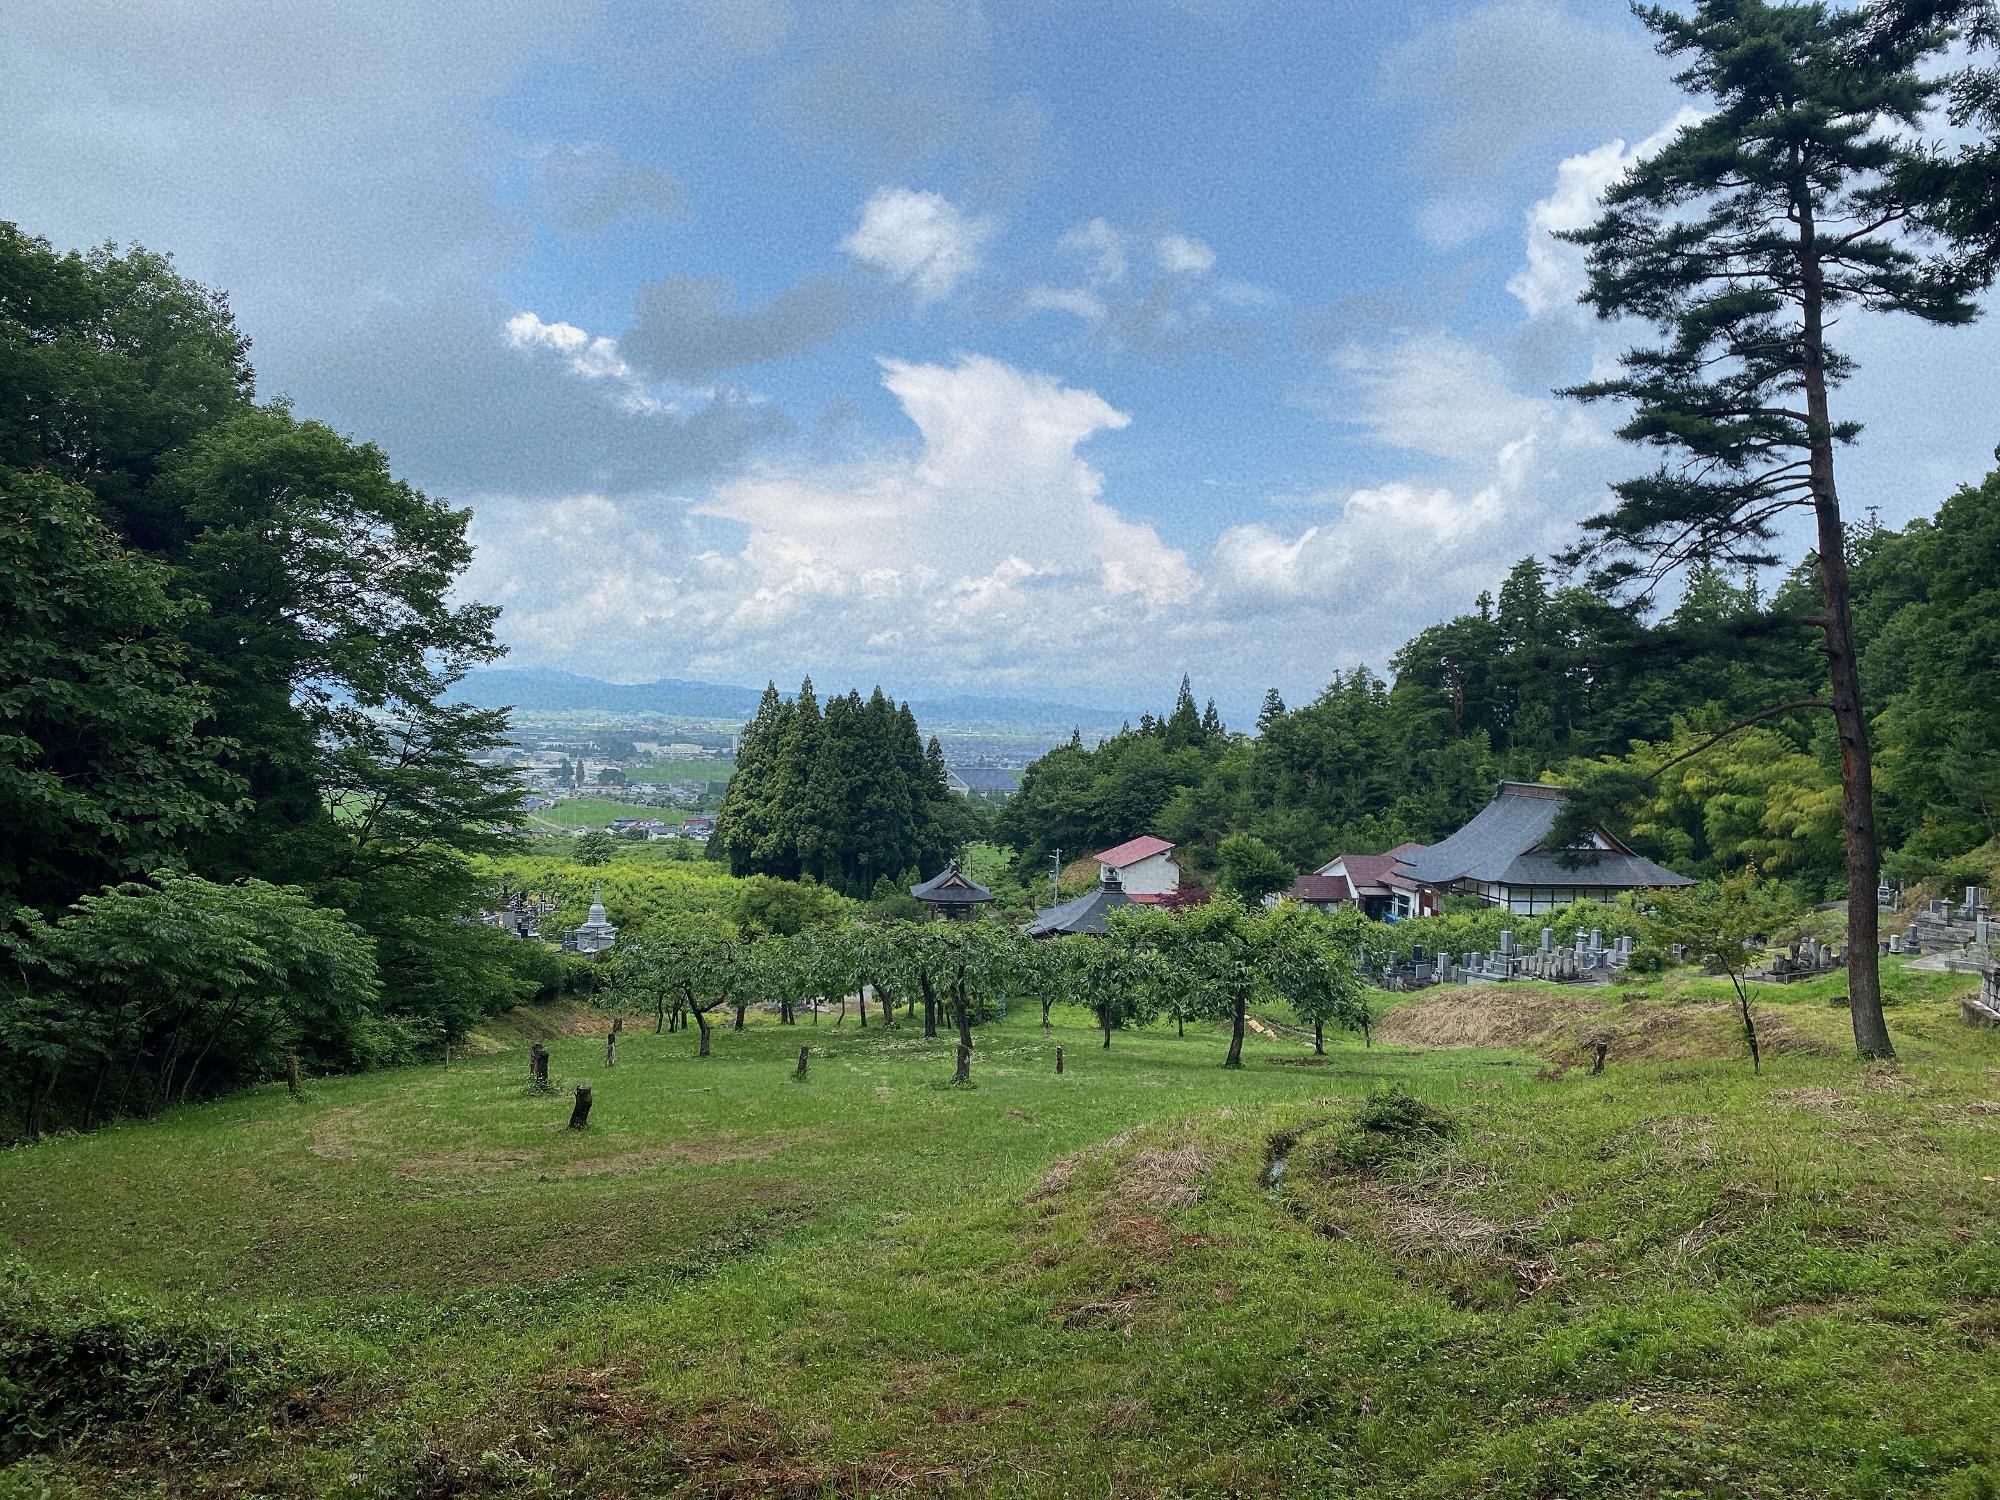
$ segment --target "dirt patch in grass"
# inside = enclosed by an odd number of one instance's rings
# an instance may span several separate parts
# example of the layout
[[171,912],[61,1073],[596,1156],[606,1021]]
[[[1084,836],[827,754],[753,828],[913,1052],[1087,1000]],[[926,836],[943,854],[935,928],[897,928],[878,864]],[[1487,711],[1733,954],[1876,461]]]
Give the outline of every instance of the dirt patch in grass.
[[1556,992],[1523,986],[1453,986],[1396,1006],[1376,1024],[1375,1035],[1382,1042],[1425,1049],[1482,1047],[1497,1048],[1538,1048],[1579,1021],[1595,1016],[1606,1008],[1606,996],[1597,992],[1582,990]]
[[[1112,1206],[1139,1212],[1156,1212],[1192,1206],[1201,1197],[1201,1179],[1211,1164],[1210,1155],[1183,1137],[1165,1143],[1143,1147],[1115,1163],[1107,1194]],[[1028,1196],[1029,1203],[1045,1202],[1067,1192],[1078,1170],[1092,1160],[1118,1156],[1139,1132],[1129,1130],[1053,1163],[1043,1174],[1035,1191]]]
[[[1381,1020],[1376,1035],[1384,1041],[1425,1050],[1476,1047],[1533,1050],[1557,1066],[1549,1076],[1592,1062],[1596,1043],[1606,1044],[1608,1065],[1639,1060],[1670,1062],[1742,1055],[1745,1049],[1735,1006],[1725,1001],[1634,1002],[1612,992],[1582,989],[1558,991],[1522,985],[1450,987],[1399,1006]],[[1792,1009],[1757,1005],[1753,998],[1762,1050],[1768,1058],[1785,1054],[1837,1056],[1843,1049],[1818,1034]]]

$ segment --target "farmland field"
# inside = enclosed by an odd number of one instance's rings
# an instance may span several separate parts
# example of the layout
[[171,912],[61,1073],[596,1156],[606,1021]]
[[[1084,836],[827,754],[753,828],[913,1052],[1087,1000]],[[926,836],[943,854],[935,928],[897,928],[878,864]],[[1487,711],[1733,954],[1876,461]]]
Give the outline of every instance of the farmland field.
[[[1413,1496],[1992,1495],[2000,1461],[2000,1035],[1959,1024],[1956,977],[1893,972],[1898,1066],[1856,1064],[1831,979],[1765,995],[1766,1069],[1753,1078],[1717,989],[1682,977],[1593,994],[1523,985],[1389,1000],[1372,1050],[1345,1036],[1321,1059],[1279,1030],[1253,1036],[1242,1071],[1222,1070],[1215,1030],[1120,1032],[1106,1052],[1085,1016],[1058,1010],[1052,1036],[1022,1009],[979,1032],[972,1089],[951,1089],[949,1042],[894,1028],[753,1022],[697,1060],[691,1037],[628,1030],[616,1068],[603,1067],[603,1015],[575,1008],[517,1011],[453,1065],[281,1086],[0,1155],[1,1389],[29,1419],[0,1444],[0,1495],[1232,1494]],[[539,1034],[554,1050],[555,1095],[525,1089],[525,1044]],[[588,1129],[565,1129],[575,1083],[595,1090]],[[1585,1041],[1610,1037],[1609,1067],[1591,1077]],[[1506,1048],[1476,1043],[1487,1003]]]

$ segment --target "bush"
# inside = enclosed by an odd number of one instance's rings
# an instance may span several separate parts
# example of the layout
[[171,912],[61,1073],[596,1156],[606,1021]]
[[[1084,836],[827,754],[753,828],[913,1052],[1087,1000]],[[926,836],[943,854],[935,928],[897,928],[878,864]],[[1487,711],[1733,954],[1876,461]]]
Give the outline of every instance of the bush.
[[225,1318],[202,1306],[159,1306],[73,1281],[39,1275],[17,1260],[0,1264],[0,1462],[35,1452],[91,1441],[124,1451],[134,1443],[226,1427],[239,1431],[243,1412],[298,1416],[306,1413],[335,1377],[330,1369],[304,1357],[290,1340],[254,1320]]
[[1400,1087],[1374,1092],[1360,1105],[1353,1119],[1334,1136],[1329,1148],[1334,1158],[1350,1171],[1369,1172],[1429,1155],[1456,1137],[1461,1129],[1453,1116],[1404,1092]]

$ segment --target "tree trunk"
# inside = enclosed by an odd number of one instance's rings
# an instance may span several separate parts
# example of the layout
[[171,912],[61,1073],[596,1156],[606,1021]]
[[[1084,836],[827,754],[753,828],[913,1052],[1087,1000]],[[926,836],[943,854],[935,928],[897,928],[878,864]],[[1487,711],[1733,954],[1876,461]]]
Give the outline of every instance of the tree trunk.
[[1315,1055],[1324,1056],[1324,1042],[1323,1021],[1316,1019],[1314,1025],[1314,1049]]
[[920,975],[921,994],[923,1003],[923,1035],[925,1039],[935,1039],[937,1035],[937,1002],[933,985],[927,972]]
[[867,1029],[868,986],[864,983],[860,986],[857,996],[860,1029]]
[[1824,627],[1834,719],[1841,752],[1851,1019],[1857,1048],[1864,1057],[1889,1059],[1895,1056],[1883,1015],[1878,947],[1879,916],[1875,896],[1879,875],[1879,855],[1872,796],[1872,762],[1852,628],[1845,534],[1836,490],[1825,362],[1823,282],[1808,187],[1798,193],[1801,244],[1804,386],[1809,421],[1810,471],[1825,614]]
[[663,997],[656,993],[656,1035],[664,1033],[667,1028],[666,1005]]
[[1053,995],[1042,997],[1041,1003],[1042,1017],[1042,1028],[1045,1036],[1049,1035],[1052,1030],[1050,1015],[1053,999]]
[[592,1088],[587,1085],[581,1085],[576,1088],[572,1115],[568,1125],[571,1130],[582,1130],[586,1127],[592,1104]]
[[798,1059],[795,1077],[800,1080],[806,1079],[807,1074],[809,1050],[807,1046],[802,1046],[799,1051]]
[[740,1032],[745,1029],[745,1015],[747,1008],[747,1000],[739,1000],[734,1003],[734,1030]]
[[1102,1049],[1109,1050],[1111,1043],[1112,1021],[1110,1007],[1108,1001],[1100,1008],[1100,1023],[1103,1035]]
[[615,1066],[617,1058],[617,1049],[619,1037],[622,1030],[622,1017],[614,1018],[613,1026],[607,1036],[605,1058],[605,1066],[609,1068]]
[[1225,1063],[1226,1068],[1238,1068],[1242,1066],[1242,1053],[1247,1017],[1247,1001],[1240,993],[1235,1002],[1231,1043]]
[[961,1084],[969,1082],[972,1051],[972,1038],[969,1013],[964,978],[961,971],[954,986],[954,1005],[958,1036],[957,1059],[954,1081]]
[[1055,1060],[1055,1071],[1060,1077],[1064,1072],[1064,1049],[1060,1045],[1056,1047]]
[[[1740,1013],[1747,1043],[1753,1063],[1753,1075],[1760,1073],[1760,1049],[1746,985],[1740,977],[1732,971],[1730,976],[1738,997]],[[1602,1053],[1600,1049],[1600,1067]]]
[[694,1007],[693,1012],[699,1027],[699,1038],[698,1057],[705,1058],[711,1056],[711,1028],[706,1015],[706,1010],[700,1007]]

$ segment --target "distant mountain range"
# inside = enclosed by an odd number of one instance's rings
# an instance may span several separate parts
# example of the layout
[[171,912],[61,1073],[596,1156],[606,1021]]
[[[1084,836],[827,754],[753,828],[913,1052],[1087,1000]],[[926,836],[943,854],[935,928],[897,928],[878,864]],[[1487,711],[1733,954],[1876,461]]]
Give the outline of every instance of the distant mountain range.
[[[762,689],[667,678],[639,684],[619,684],[552,669],[526,668],[488,668],[471,671],[448,697],[480,707],[509,706],[529,712],[601,712],[744,721],[754,714]],[[951,725],[1108,728],[1138,716],[1124,711],[1037,700],[975,695],[948,695],[910,700],[912,709],[926,730]]]

